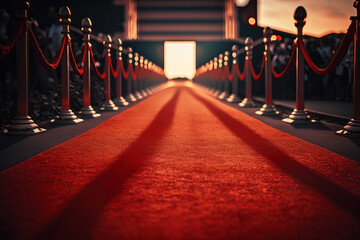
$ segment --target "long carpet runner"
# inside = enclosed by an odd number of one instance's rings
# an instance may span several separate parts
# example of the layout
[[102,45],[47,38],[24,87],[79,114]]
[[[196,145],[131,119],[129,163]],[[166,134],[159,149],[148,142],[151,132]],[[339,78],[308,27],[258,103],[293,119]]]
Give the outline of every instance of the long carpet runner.
[[192,88],[184,86],[173,86],[149,98],[85,133],[0,173],[0,223],[1,239],[150,239],[360,239],[360,164],[337,154],[277,130]]

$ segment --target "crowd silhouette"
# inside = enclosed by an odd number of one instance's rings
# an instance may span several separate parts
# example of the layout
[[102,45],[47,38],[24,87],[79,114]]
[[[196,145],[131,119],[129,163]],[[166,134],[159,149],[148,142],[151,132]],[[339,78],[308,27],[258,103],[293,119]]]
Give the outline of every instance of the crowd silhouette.
[[[53,118],[59,114],[60,110],[61,78],[60,79],[61,69],[50,69],[46,68],[30,47],[29,76],[29,106],[32,117],[38,121],[46,121]],[[1,130],[4,131],[5,127],[16,113],[16,98],[17,94],[16,73],[16,65],[15,48],[0,60],[0,118]],[[32,18],[30,21],[30,26],[46,59],[53,60],[61,46],[62,42],[62,27],[58,22],[58,9],[52,6],[48,12],[50,24],[48,28],[43,28],[37,19]],[[5,45],[17,26],[15,16],[11,16],[6,10],[0,8],[0,44]],[[82,107],[82,90],[83,82],[81,77],[75,73],[70,65],[71,82],[70,84],[71,108],[77,111]],[[96,74],[92,74],[91,99],[93,106],[98,107],[103,103],[104,95],[104,84],[102,80],[97,78]],[[79,66],[81,63],[81,58],[83,54],[82,35],[72,31],[71,35],[73,52]],[[105,56],[103,49],[102,42],[92,41],[92,47],[96,61],[97,67],[102,68],[103,60]],[[103,33],[99,33],[97,38],[104,39]]]
[[[349,49],[345,58],[337,68],[332,73],[322,76],[319,75],[314,72],[305,64],[305,99],[323,100],[352,101],[353,65],[353,43]],[[310,57],[319,67],[327,66],[338,48],[345,34],[330,34],[321,38],[305,38],[306,47]],[[272,63],[276,72],[281,72],[286,66],[289,61],[293,47],[293,40],[289,38],[285,38],[281,41],[277,41],[272,48]],[[281,78],[274,80],[274,97],[278,99],[295,99],[295,94],[294,73],[290,73]]]

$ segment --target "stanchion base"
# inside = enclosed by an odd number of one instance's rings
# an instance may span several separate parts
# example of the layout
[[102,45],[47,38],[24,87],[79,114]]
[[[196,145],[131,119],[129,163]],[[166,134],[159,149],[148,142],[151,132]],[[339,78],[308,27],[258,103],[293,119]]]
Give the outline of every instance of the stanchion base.
[[211,88],[208,94],[211,95],[213,95],[214,94],[216,90],[213,88]]
[[153,93],[151,94],[155,94],[157,91],[156,87],[154,86],[150,88],[150,91]]
[[149,96],[153,94],[153,92],[148,88],[145,89],[145,90],[148,95]]
[[118,97],[113,100],[115,101],[113,101],[116,106],[126,106],[130,104],[121,96],[122,97]]
[[290,114],[288,118],[283,119],[282,121],[291,124],[304,124],[312,122],[310,117],[305,110],[300,110],[294,109],[292,113]]
[[227,102],[236,103],[240,102],[240,98],[235,94],[231,94],[226,100]]
[[202,89],[206,94],[210,94],[211,93],[211,89],[210,89],[207,87],[203,87]]
[[60,115],[55,119],[55,123],[58,124],[69,125],[73,125],[84,121],[83,119],[79,118],[75,115],[71,109],[63,110],[65,109],[61,110]]
[[91,107],[93,106],[83,106],[81,110],[80,110],[78,115],[82,118],[93,119],[91,118],[96,118],[101,116],[101,114],[96,113],[96,111]]
[[221,93],[218,97],[220,100],[227,99],[229,97],[229,93],[228,93],[225,91]]
[[342,136],[353,138],[357,138],[360,137],[360,120],[351,119],[346,126],[344,126],[342,130],[337,131],[336,134]]
[[[252,99],[244,98],[242,102],[240,103],[239,104],[240,107],[249,108],[250,108],[256,107],[256,105],[254,101]],[[264,109],[265,104],[263,107]],[[264,114],[259,114],[262,115]],[[276,109],[275,110],[276,112]]]
[[140,92],[140,93],[144,98],[148,97],[148,94],[142,89]]
[[30,135],[34,135],[45,132],[47,130],[43,128],[39,128],[37,124],[32,120],[30,116],[17,116],[11,121],[7,134],[10,135],[26,135],[26,136]]
[[136,102],[137,100],[133,94],[131,92],[125,99],[127,100],[125,101],[132,102]]
[[140,100],[144,98],[140,93],[141,92],[136,91],[135,94],[136,98]]
[[279,111],[277,111],[274,105],[270,105],[264,104],[260,110],[255,112],[255,114],[260,115],[275,115],[279,114]]
[[213,97],[217,98],[218,96],[219,98],[220,93],[221,95],[220,90],[216,90],[213,95]]
[[106,101],[100,109],[102,111],[117,111],[119,108],[116,106],[115,105],[112,100],[107,100],[109,101]]

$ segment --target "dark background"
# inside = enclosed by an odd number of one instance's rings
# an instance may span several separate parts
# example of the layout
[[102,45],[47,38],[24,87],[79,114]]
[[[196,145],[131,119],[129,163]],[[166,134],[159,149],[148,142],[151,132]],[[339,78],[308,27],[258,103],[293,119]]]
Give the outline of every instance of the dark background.
[[[91,19],[93,25],[92,30],[95,35],[100,33],[113,35],[116,32],[124,32],[125,12],[124,6],[120,5],[114,5],[112,0],[93,1],[79,0],[29,0],[30,5],[29,16],[39,22],[40,28],[45,29],[49,28],[54,20],[54,17],[51,16],[51,9],[57,13],[61,6],[68,6],[71,11],[72,26],[80,29],[82,19],[87,17]],[[197,47],[196,54],[197,60],[196,62],[197,68],[222,52],[230,50],[233,44],[238,44],[240,48],[242,45],[230,40],[220,40],[218,41],[196,41]],[[159,66],[164,67],[164,52],[163,41],[130,40],[132,41],[123,41],[124,47],[131,47],[145,57],[150,59]],[[247,23],[248,17],[253,17],[257,20],[257,1],[250,1],[247,6],[238,8],[239,33],[241,37],[251,36],[254,40],[262,37],[262,28],[255,26],[251,26]],[[12,0],[5,0],[0,3],[1,8],[4,8],[13,15],[15,14],[15,7],[18,1]]]

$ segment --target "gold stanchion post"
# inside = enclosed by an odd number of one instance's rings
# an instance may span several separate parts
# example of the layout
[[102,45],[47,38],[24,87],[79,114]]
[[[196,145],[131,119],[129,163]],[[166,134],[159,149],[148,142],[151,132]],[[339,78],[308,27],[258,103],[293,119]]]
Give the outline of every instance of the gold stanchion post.
[[85,18],[82,20],[81,27],[82,25],[81,30],[83,33],[83,40],[84,46],[86,46],[84,49],[85,53],[85,57],[83,69],[83,99],[84,105],[80,111],[79,114],[82,118],[95,118],[101,116],[101,115],[95,112],[91,105],[91,73],[90,66],[91,62],[90,49],[91,45],[90,40],[90,35],[92,31],[91,29],[92,25],[91,21],[89,18]]

